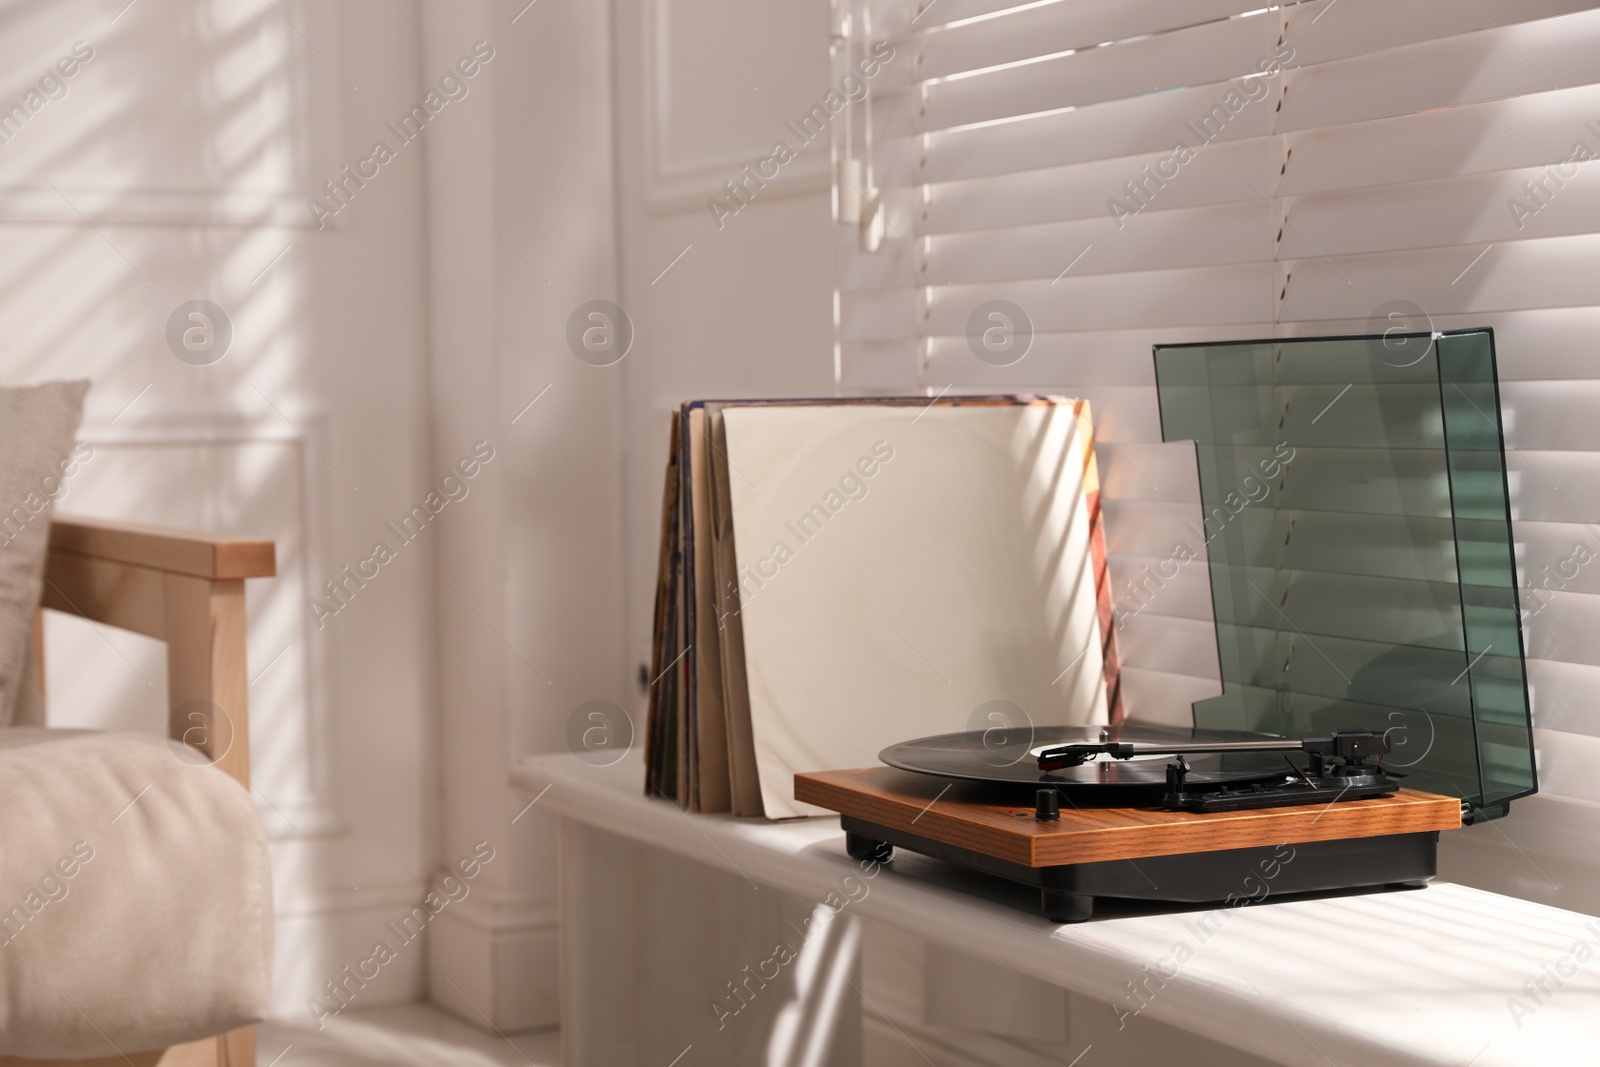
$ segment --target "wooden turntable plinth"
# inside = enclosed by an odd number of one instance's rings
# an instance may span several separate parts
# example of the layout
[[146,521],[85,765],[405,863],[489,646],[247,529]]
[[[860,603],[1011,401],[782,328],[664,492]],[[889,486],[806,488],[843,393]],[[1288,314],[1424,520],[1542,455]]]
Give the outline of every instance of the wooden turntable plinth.
[[1063,798],[1059,821],[1037,821],[1033,807],[1006,806],[976,799],[982,789],[885,767],[796,774],[795,798],[854,818],[1027,867],[1043,867],[1228,850],[1291,843],[1388,836],[1451,829],[1461,826],[1459,799],[1402,789],[1396,795],[1333,803],[1235,812],[1199,813],[1128,807],[1074,807]]

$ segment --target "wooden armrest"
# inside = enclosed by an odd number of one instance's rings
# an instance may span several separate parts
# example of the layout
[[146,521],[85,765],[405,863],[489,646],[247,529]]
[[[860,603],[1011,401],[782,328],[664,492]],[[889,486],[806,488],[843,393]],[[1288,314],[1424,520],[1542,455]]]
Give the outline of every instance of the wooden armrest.
[[170,737],[198,749],[218,767],[248,787],[248,680],[246,671],[244,579],[275,574],[275,546],[271,540],[214,536],[135,524],[56,517],[52,523],[41,606],[166,641]]
[[214,580],[265,577],[275,575],[275,546],[271,540],[210,535],[168,528],[113,521],[69,518],[57,515],[52,520],[49,545],[51,551]]

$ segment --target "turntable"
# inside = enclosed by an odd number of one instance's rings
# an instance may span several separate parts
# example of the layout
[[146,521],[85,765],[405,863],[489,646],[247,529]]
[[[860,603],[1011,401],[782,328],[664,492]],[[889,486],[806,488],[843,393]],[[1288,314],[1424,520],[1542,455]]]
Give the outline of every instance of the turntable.
[[[795,798],[839,813],[853,859],[889,864],[898,847],[1035,887],[1047,918],[1063,922],[1090,919],[1096,897],[1182,902],[1249,903],[1266,878],[1274,895],[1424,883],[1435,875],[1439,832],[1507,813],[1510,801],[1536,789],[1492,333],[1479,331],[1157,347],[1156,373],[1164,439],[1195,442],[1202,515],[1183,535],[1204,550],[1170,557],[1209,570],[1222,693],[1192,704],[1192,728],[1123,722],[1051,727],[1025,720],[989,730],[927,737],[886,748],[880,767],[795,775]],[[1140,611],[1161,589],[1127,583]]]

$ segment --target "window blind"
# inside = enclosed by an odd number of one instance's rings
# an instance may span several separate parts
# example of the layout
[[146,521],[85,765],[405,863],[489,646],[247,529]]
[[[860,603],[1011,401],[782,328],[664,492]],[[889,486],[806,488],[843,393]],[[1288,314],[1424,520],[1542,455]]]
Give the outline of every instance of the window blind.
[[[1191,449],[1161,444],[1150,347],[1157,343],[1491,326],[1496,332],[1531,685],[1548,792],[1600,804],[1600,787],[1583,767],[1600,754],[1600,510],[1600,103],[1600,9],[1566,0],[1320,0],[1263,7],[1251,0],[836,0],[834,66],[842,75],[872,49],[893,51],[835,131],[836,382],[845,394],[1051,389],[1089,398],[1095,413],[1114,587],[1125,597],[1129,581],[1165,556],[1198,505]],[[1208,575],[1188,567],[1118,631],[1129,714],[1177,721],[1192,700],[1217,691]],[[1016,308],[1016,360],[975,355],[992,300]]]

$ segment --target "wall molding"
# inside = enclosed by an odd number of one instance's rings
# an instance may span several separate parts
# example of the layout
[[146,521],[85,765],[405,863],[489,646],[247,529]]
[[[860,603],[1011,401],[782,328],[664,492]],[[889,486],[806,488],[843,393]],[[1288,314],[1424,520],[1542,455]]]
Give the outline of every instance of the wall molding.
[[290,191],[268,192],[225,189],[137,188],[113,189],[57,183],[57,190],[45,183],[17,183],[0,185],[0,225],[31,224],[82,226],[85,222],[114,226],[318,230],[306,205],[306,197]]
[[[330,705],[333,683],[330,651],[325,640],[314,640],[301,605],[312,596],[315,576],[324,573],[321,540],[315,533],[323,528],[321,510],[326,478],[323,462],[298,431],[277,416],[153,409],[136,418],[114,422],[87,417],[80,429],[79,439],[110,452],[144,448],[198,449],[267,444],[291,449],[296,474],[294,527],[302,551],[287,569],[280,557],[279,595],[295,599],[295,636],[290,644],[303,648],[305,668],[300,687],[305,745],[301,757],[306,790],[273,794],[269,803],[258,781],[256,808],[270,840],[340,836],[349,828],[338,807],[332,770],[336,763],[336,732],[332,727]],[[321,408],[295,409],[294,422],[316,436],[325,436],[327,416]],[[298,586],[290,592],[283,571],[298,569]],[[251,670],[260,671],[268,663],[251,661]]]
[[[637,0],[641,24],[641,50],[644,98],[641,110],[645,143],[645,190],[647,203],[655,213],[673,213],[704,206],[705,199],[724,195],[722,184],[738,176],[743,167],[769,156],[774,140],[787,139],[781,127],[772,130],[770,140],[752,144],[740,154],[683,162],[675,160],[671,135],[675,119],[670,34],[665,30],[669,17],[677,16],[671,0]],[[775,199],[831,190],[830,155],[826,145],[814,142],[797,152],[795,159],[761,189],[761,199]]]

